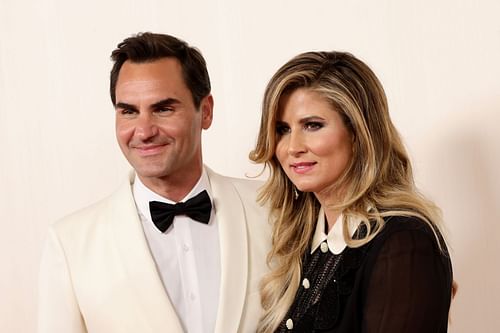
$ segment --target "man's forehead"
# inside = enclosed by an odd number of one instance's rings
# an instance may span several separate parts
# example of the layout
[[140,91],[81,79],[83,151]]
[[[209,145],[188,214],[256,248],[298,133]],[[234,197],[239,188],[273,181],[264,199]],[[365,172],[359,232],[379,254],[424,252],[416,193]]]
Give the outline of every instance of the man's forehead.
[[117,87],[121,85],[127,85],[131,83],[138,85],[170,85],[186,87],[182,73],[182,69],[180,64],[176,58],[163,58],[152,62],[137,63],[133,62],[125,62],[120,71],[117,82]]
[[119,74],[122,74],[122,72],[133,71],[144,71],[148,69],[154,70],[169,71],[182,71],[182,66],[180,62],[177,58],[173,57],[163,57],[158,59],[143,61],[134,61],[130,59],[126,60],[121,67]]
[[121,102],[133,104],[142,103],[153,104],[159,101],[169,99],[179,99],[179,93],[177,88],[170,89],[165,86],[164,82],[157,80],[131,80],[129,81],[125,81],[117,86],[116,91],[116,97],[117,103]]

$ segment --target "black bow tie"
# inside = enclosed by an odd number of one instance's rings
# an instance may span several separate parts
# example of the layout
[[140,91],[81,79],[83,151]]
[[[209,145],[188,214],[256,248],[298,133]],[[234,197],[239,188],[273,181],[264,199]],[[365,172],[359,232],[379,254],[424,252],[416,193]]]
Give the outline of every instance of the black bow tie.
[[202,223],[208,224],[212,206],[210,199],[206,190],[204,190],[194,197],[184,202],[180,202],[175,204],[171,204],[155,201],[149,202],[150,211],[152,219],[155,225],[161,232],[165,232],[171,225],[175,216],[178,215],[186,215],[193,219]]

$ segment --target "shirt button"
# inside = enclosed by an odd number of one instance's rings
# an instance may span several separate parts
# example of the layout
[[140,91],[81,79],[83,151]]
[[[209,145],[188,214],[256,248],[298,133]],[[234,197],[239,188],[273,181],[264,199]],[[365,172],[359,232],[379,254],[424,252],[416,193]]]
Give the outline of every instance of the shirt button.
[[286,322],[286,326],[288,330],[292,330],[293,328],[293,322],[291,318],[289,318]]
[[320,248],[323,253],[329,252],[328,251],[328,246],[327,242],[322,242]]
[[184,244],[183,247],[182,246],[184,252],[188,252],[190,249],[189,245],[188,244]]
[[302,286],[306,289],[309,289],[310,287],[310,283],[308,279],[306,278],[304,278],[302,282]]
[[196,295],[193,293],[190,294],[190,298],[193,302],[196,298]]

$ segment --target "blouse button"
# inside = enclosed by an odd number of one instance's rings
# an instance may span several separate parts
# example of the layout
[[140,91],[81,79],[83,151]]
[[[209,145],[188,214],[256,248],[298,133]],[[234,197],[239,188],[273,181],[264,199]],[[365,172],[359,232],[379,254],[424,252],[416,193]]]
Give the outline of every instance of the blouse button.
[[289,318],[286,322],[286,326],[288,330],[292,330],[293,328],[293,322],[291,318]]
[[325,242],[321,243],[321,244],[320,248],[323,253],[326,253],[328,250],[328,244]]
[[306,289],[309,289],[310,287],[310,283],[308,279],[306,278],[304,278],[302,282],[302,286]]

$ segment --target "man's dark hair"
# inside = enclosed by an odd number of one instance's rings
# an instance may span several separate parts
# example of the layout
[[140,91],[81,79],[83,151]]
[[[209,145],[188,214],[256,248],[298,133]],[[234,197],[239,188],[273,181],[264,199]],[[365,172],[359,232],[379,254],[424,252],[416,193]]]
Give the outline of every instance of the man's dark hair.
[[187,86],[191,93],[195,107],[199,108],[201,100],[210,93],[211,89],[210,81],[204,58],[196,48],[189,46],[186,42],[169,35],[147,32],[137,34],[122,41],[112,53],[111,58],[114,62],[110,75],[110,94],[113,105],[116,105],[116,85],[121,67],[125,61],[129,60],[135,63],[142,63],[151,62],[163,58],[170,57],[178,59],[181,65],[183,78]]

